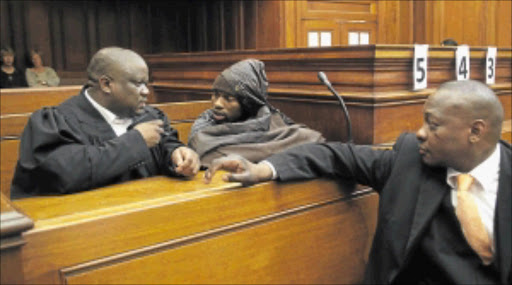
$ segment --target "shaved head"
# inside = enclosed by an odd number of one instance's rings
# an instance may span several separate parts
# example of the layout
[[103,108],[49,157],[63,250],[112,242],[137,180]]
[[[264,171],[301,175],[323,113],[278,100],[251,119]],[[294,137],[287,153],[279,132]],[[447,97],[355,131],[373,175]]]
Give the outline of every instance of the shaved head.
[[429,165],[449,167],[462,172],[468,172],[485,160],[493,153],[501,136],[501,130],[504,113],[503,108],[498,98],[491,89],[484,84],[476,81],[452,81],[441,85],[436,92],[429,97],[424,107],[424,123],[417,133],[417,137],[420,143],[420,152],[423,162]]
[[89,81],[89,85],[95,85],[101,76],[112,76],[113,72],[117,75],[118,72],[129,71],[133,63],[143,63],[145,66],[145,62],[143,58],[132,50],[125,49],[118,47],[108,47],[100,50],[94,55],[89,64],[87,70]]
[[498,98],[490,88],[484,84],[477,81],[469,80],[467,81],[453,81],[442,84],[436,92],[429,100],[441,102],[445,109],[449,109],[455,115],[469,121],[481,119],[489,123],[490,127],[490,141],[496,141],[500,140],[502,124],[504,116],[503,108]]
[[91,60],[87,70],[88,74],[87,92],[95,101],[121,118],[129,118],[143,112],[146,104],[149,93],[148,84],[149,77],[147,65],[142,57],[132,50],[125,49],[118,47],[108,47],[100,50],[95,54]]

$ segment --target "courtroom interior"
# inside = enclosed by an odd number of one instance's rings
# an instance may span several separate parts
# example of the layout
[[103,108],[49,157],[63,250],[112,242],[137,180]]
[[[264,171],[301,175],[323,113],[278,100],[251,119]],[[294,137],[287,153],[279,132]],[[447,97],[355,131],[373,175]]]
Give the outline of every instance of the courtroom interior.
[[[212,105],[212,85],[221,72],[239,61],[256,59],[264,63],[268,86],[266,98],[270,104],[295,122],[317,131],[329,142],[348,142],[367,147],[373,151],[390,152],[402,132],[415,133],[424,126],[426,102],[447,81],[479,81],[493,91],[503,108],[500,142],[508,150],[500,158],[509,158],[512,138],[512,0],[433,1],[401,0],[182,0],[175,1],[101,0],[1,0],[0,5],[0,36],[2,51],[2,86],[0,90],[1,284],[360,284],[369,280],[367,271],[375,236],[380,234],[380,190],[350,179],[327,177],[293,181],[270,181],[249,185],[239,182],[226,182],[220,174],[207,184],[203,181],[204,169],[189,177],[161,174],[128,181],[123,180],[70,194],[35,196],[19,200],[11,199],[11,185],[19,164],[22,138],[37,111],[57,106],[84,92],[92,81],[88,68],[93,57],[105,47],[120,47],[140,55],[147,67],[147,98],[144,107],[159,109],[185,148],[194,121]],[[484,274],[494,274],[501,283],[512,282],[510,228],[503,236],[501,220],[496,223],[494,253],[504,248],[509,254],[495,259]],[[12,81],[13,70],[24,78],[16,88],[3,88],[4,76]],[[407,249],[403,248],[392,253],[402,268],[411,255],[400,255]],[[510,221],[510,204],[504,206],[499,201],[495,211],[509,210],[506,221]],[[388,283],[400,283],[400,274],[394,272]],[[510,202],[510,181],[500,178],[500,192],[505,180]],[[328,77],[329,85],[319,79],[319,71]],[[456,43],[443,44],[448,38]]]

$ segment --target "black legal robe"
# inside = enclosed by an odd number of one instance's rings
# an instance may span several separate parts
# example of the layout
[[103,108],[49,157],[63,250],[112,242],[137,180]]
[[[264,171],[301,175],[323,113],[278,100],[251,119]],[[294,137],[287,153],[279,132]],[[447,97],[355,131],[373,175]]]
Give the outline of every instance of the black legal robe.
[[46,107],[33,113],[30,118],[22,134],[20,146],[20,152],[11,188],[11,199],[37,195],[72,193],[135,179],[157,175],[175,175],[171,159],[171,155],[174,150],[183,145],[178,139],[177,131],[171,128],[165,114],[156,108],[146,106],[144,118],[135,117],[134,121],[145,121],[159,119],[163,121],[166,134],[162,135],[160,143],[156,146],[149,149],[140,133],[130,128],[126,133],[118,137],[111,127],[85,97],[83,88],[80,94],[67,100],[57,107]]

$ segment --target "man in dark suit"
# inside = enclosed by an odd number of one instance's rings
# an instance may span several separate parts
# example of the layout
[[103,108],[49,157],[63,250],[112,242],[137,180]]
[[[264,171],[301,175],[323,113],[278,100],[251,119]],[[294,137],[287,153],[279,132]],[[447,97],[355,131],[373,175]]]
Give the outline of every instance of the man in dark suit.
[[444,83],[427,101],[424,107],[424,124],[416,134],[404,134],[400,136],[392,150],[375,150],[370,147],[339,143],[307,144],[273,156],[263,162],[253,164],[240,158],[223,158],[215,161],[204,176],[207,183],[219,168],[233,172],[224,176],[225,180],[250,184],[273,179],[284,181],[313,178],[323,176],[353,179],[359,183],[369,185],[379,193],[380,201],[377,227],[365,275],[365,283],[422,284],[511,284],[512,221],[511,176],[511,146],[500,141],[501,129],[504,113],[498,97],[485,85],[476,81],[458,81]]
[[146,105],[148,94],[148,68],[143,58],[131,50],[115,47],[100,49],[93,57],[87,69],[89,80],[79,94],[67,100],[58,106],[39,110],[33,113],[21,137],[19,158],[11,188],[11,199],[37,195],[73,193],[124,181],[157,175],[172,175],[193,176],[199,171],[199,159],[196,153],[178,140],[177,131],[171,128],[165,114],[157,109]]

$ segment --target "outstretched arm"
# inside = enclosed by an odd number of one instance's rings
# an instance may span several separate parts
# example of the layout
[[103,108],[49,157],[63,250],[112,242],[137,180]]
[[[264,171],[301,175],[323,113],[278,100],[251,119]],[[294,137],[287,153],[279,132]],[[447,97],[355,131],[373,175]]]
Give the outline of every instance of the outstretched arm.
[[257,183],[272,180],[273,172],[270,166],[266,163],[262,162],[255,164],[240,156],[236,155],[231,155],[216,159],[212,163],[209,169],[205,172],[204,179],[205,183],[209,183],[218,170],[225,170],[232,173],[225,174],[222,180],[229,182],[240,182],[245,185],[251,185]]

